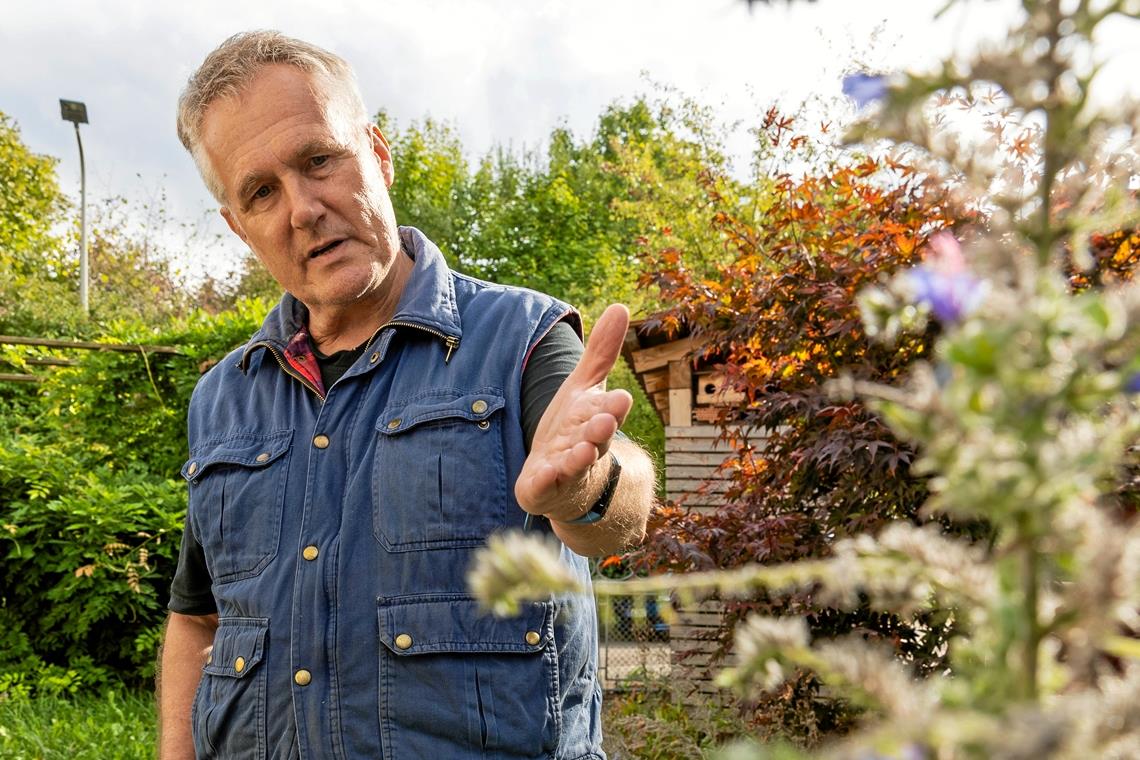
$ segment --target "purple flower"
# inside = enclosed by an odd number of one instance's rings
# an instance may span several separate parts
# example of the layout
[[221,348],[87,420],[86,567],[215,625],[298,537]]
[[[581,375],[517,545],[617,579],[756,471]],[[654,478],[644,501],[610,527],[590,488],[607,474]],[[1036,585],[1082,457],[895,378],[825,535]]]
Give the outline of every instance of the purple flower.
[[1136,373],[1129,377],[1124,386],[1125,393],[1140,393],[1140,373]]
[[985,289],[982,282],[968,273],[940,271],[926,265],[922,265],[909,272],[909,278],[917,303],[928,305],[936,318],[944,324],[956,323],[975,309],[982,299]]
[[915,302],[928,305],[936,318],[944,324],[955,324],[978,306],[986,292],[987,284],[969,272],[960,244],[950,232],[942,231],[930,237],[929,244],[930,254],[924,263],[908,272],[907,276],[913,292]]
[[887,95],[888,89],[887,78],[882,75],[871,75],[863,73],[856,73],[844,77],[842,84],[842,90],[844,94],[851,98],[860,110],[869,104],[884,99]]

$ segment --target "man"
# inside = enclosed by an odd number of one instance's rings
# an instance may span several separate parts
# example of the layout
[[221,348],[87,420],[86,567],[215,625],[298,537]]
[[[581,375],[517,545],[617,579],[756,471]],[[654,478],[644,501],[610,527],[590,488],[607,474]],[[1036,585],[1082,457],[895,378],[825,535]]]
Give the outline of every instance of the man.
[[246,242],[287,293],[254,337],[201,378],[189,411],[189,512],[161,661],[161,758],[602,758],[593,600],[575,596],[533,604],[514,619],[488,618],[468,595],[463,579],[473,551],[493,531],[514,527],[551,531],[563,542],[563,560],[588,583],[585,555],[611,552],[642,538],[655,477],[645,453],[616,433],[632,402],[627,392],[603,390],[629,322],[625,307],[611,306],[599,320],[583,353],[576,313],[541,293],[481,283],[448,270],[436,246],[413,228],[398,228],[387,192],[395,177],[385,136],[369,121],[349,66],[326,51],[273,32],[236,35],[208,56],[180,98],[178,129],[232,230]]

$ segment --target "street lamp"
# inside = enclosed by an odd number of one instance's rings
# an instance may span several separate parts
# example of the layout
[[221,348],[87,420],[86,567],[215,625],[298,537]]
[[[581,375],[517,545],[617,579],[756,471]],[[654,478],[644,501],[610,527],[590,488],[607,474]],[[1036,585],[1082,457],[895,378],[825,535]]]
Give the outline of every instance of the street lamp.
[[85,316],[89,313],[89,300],[88,296],[89,284],[88,250],[87,239],[85,163],[79,125],[88,123],[86,106],[82,102],[60,99],[61,115],[63,120],[74,123],[79,150],[81,169],[81,235],[80,266],[80,298],[82,310]]

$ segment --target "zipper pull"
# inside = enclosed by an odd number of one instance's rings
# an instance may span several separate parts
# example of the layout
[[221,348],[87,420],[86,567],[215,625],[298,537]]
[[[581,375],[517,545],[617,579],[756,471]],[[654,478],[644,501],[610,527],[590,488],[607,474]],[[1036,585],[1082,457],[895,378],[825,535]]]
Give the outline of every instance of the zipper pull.
[[444,342],[447,347],[447,352],[445,358],[445,364],[448,364],[453,351],[459,346],[459,339],[453,336],[445,336]]

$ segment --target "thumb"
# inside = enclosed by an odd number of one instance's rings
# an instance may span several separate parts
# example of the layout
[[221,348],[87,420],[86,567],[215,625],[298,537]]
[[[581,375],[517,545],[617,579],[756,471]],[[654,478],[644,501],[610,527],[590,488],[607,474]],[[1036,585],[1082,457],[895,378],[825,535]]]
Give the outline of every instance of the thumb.
[[575,368],[565,381],[579,387],[590,387],[602,384],[615,364],[620,353],[629,326],[630,316],[628,308],[621,304],[611,304],[603,313],[596,322],[589,336],[584,352]]

